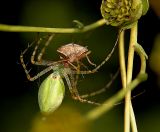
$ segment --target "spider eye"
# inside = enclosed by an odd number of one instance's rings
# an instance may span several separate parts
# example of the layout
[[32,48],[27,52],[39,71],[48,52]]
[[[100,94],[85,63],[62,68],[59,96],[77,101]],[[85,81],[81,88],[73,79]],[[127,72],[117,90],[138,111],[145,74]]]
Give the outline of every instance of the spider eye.
[[39,89],[38,96],[38,100],[40,109],[42,113],[50,113],[56,110],[61,104],[64,97],[65,89],[65,87],[62,79],[60,75],[56,72],[57,73],[53,73],[48,76],[42,83]]

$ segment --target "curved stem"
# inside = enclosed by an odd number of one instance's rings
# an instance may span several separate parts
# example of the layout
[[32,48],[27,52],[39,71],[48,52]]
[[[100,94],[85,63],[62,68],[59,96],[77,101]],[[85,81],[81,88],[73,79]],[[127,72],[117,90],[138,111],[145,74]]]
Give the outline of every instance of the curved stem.
[[22,26],[10,25],[0,24],[0,31],[13,32],[44,32],[48,33],[46,32],[51,33],[81,33],[89,31],[101,26],[105,24],[106,23],[104,19],[101,19],[89,25],[85,26],[82,28],[54,28],[38,27]]
[[146,65],[146,59],[148,59],[148,57],[141,45],[137,43],[136,45],[135,43],[135,47],[134,45],[136,53],[140,56],[141,62],[141,66],[140,71],[141,73],[145,73]]

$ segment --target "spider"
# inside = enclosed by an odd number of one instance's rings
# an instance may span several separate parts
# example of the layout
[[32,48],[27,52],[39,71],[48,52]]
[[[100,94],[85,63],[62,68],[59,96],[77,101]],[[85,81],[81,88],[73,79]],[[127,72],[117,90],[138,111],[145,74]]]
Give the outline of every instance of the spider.
[[[76,87],[76,82],[74,82],[74,75],[83,74],[88,74],[95,73],[110,57],[113,52],[116,45],[116,43],[114,47],[110,53],[107,57],[101,64],[97,66],[93,63],[90,60],[88,56],[91,52],[87,48],[77,44],[72,43],[64,45],[57,49],[57,52],[60,53],[60,60],[58,61],[53,61],[43,60],[42,58],[47,46],[49,45],[55,34],[50,34],[52,35],[49,35],[46,42],[44,46],[41,50],[37,57],[37,60],[35,60],[35,56],[38,48],[41,42],[42,42],[42,38],[41,38],[35,42],[31,43],[21,54],[20,56],[20,60],[25,72],[28,79],[28,80],[33,81],[50,71],[53,70],[53,73],[52,73],[44,80],[40,86],[38,94],[38,99],[39,105],[41,112],[48,113],[55,111],[60,105],[62,102],[64,96],[65,90],[64,82],[63,82],[62,78],[64,77],[67,83],[70,92],[73,99],[92,104],[100,105],[100,103],[93,102],[85,99],[88,95],[81,96],[83,97],[80,96]],[[31,59],[31,63],[35,65],[38,65],[47,66],[47,67],[36,75],[32,77],[30,75],[24,62],[23,56],[34,43],[37,43],[32,54]],[[80,68],[80,64],[84,65],[83,64],[80,60],[84,58],[87,58],[88,62],[92,65],[96,66],[93,70],[81,71]],[[104,90],[100,90],[91,94],[89,95],[92,96],[100,93]]]

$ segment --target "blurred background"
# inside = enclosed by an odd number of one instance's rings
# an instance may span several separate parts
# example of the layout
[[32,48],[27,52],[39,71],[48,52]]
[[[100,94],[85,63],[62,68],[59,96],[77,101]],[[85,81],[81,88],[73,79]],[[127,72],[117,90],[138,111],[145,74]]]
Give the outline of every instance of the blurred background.
[[[101,132],[105,131],[116,132],[123,132],[123,102],[119,105],[115,106],[112,110],[105,114],[94,122],[85,122],[84,115],[96,106],[82,103],[71,99],[70,93],[66,84],[66,94],[63,102],[59,109],[52,115],[47,117],[44,116],[39,113],[39,109],[37,95],[40,84],[47,75],[44,76],[33,82],[29,82],[26,77],[23,69],[19,61],[20,54],[27,46],[27,45],[35,40],[37,33],[18,33],[0,32],[1,64],[0,108],[0,132],[52,132],[57,131],[61,132],[84,131]],[[6,0],[0,4],[0,23],[6,24],[47,27],[76,27],[72,20],[79,20],[85,25],[90,24],[102,18],[100,12],[101,0],[65,0],[61,1],[57,0],[13,0],[15,1]],[[140,95],[132,100],[137,122],[139,132],[159,132],[160,128],[159,121],[160,123],[160,95],[160,16],[160,2],[155,0],[150,0],[151,6],[147,14],[140,19],[139,23],[138,42],[142,45],[149,57],[147,64],[147,72],[149,76],[148,80],[139,86],[133,91],[132,96]],[[117,28],[104,25],[104,26],[83,34],[57,34],[47,50],[44,56],[45,59],[59,60],[59,56],[55,50],[60,46],[72,42],[80,44],[84,46],[88,46],[88,49],[92,51],[89,58],[98,65],[107,55],[114,45],[117,35]],[[110,80],[112,75],[116,72],[119,66],[118,54],[118,50],[116,49],[112,57],[96,74],[81,76],[78,85],[81,94],[85,94],[99,89],[106,85]],[[121,87],[120,77],[118,76],[116,80],[110,88],[104,93],[89,99],[98,102],[102,102],[118,91]],[[37,67],[30,64],[30,57],[33,49],[32,47],[25,57],[26,63],[28,63],[28,69],[32,69],[30,74],[34,75],[42,70],[44,67]],[[135,55],[134,76],[135,76],[139,69],[139,58]],[[126,36],[126,50],[128,47],[128,38],[129,36],[127,31]],[[95,68],[85,62],[89,69]],[[40,35],[43,36],[48,34],[41,33]]]

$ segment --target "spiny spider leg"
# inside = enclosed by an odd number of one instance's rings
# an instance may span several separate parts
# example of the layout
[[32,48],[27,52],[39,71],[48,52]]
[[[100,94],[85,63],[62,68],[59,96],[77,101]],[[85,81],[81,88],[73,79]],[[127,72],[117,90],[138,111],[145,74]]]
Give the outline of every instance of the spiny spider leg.
[[[40,77],[48,72],[52,70],[54,70],[54,65],[48,67],[34,76],[32,78],[31,75],[29,73],[29,71],[28,71],[26,66],[24,62],[23,56],[26,51],[26,49],[22,54],[21,52],[20,59],[21,63],[24,70],[26,74],[28,80],[33,81]],[[56,64],[57,64],[57,63],[56,62]]]
[[[73,99],[78,100],[81,102],[92,104],[97,105],[102,105],[99,103],[94,102],[84,99],[82,99],[79,95],[77,88],[74,86],[71,86],[73,85],[75,85],[75,83],[74,83],[71,85],[71,83],[69,78],[67,74],[64,72],[64,76],[68,85],[69,89],[70,92]],[[72,81],[73,81],[72,74],[70,74],[72,79],[71,80]]]
[[[72,82],[75,82],[75,85],[73,86],[77,86],[77,84],[79,77],[81,65],[85,68],[87,69],[87,65],[86,67],[81,61],[76,61],[77,65],[75,69],[76,70],[76,74],[72,73],[70,74],[74,74],[71,76],[75,75],[75,80]],[[70,63],[69,62],[69,64],[70,64]],[[72,64],[72,63],[71,62],[71,64]],[[72,76],[72,78],[73,78],[73,77]]]
[[[137,97],[141,95],[145,92],[145,90],[141,92],[136,95],[135,94],[132,98],[131,96],[131,100],[133,100]],[[114,106],[119,105],[124,103],[124,101],[120,101],[122,102],[119,102],[113,105],[116,105]]]
[[55,34],[50,34],[52,35],[48,35],[50,36],[48,37],[46,42],[44,46],[40,52],[37,58],[37,61],[35,61],[35,56],[38,48],[43,39],[41,38],[38,40],[37,45],[36,45],[31,57],[31,60],[32,64],[41,65],[46,65],[46,66],[51,63],[53,62],[51,62],[46,60],[42,60],[42,57],[44,53],[47,46],[49,45]]
[[[29,45],[28,46],[21,54],[20,57],[20,61],[25,72],[28,79],[28,80],[33,81],[35,80],[46,73],[53,69],[54,71],[54,64],[52,61],[52,66],[48,67],[42,71],[40,72],[36,75],[32,77],[31,76],[29,73],[29,71],[27,69],[26,65],[25,65],[23,57],[24,55],[27,51],[37,40],[33,42]],[[32,53],[32,56],[35,56],[38,46],[35,48],[33,55]],[[38,40],[38,45],[39,45],[42,40]],[[34,64],[38,64],[38,63],[32,63]],[[31,58],[34,60],[34,57]],[[55,64],[57,64],[56,61]],[[43,65],[41,64],[39,64],[39,65]]]
[[[76,70],[76,73],[78,70],[80,71],[79,69],[80,69],[80,65],[82,65],[84,68],[88,69],[88,67],[80,61],[77,60],[76,62],[77,63],[77,66],[75,66],[74,64],[68,61],[68,64],[70,64]],[[79,68],[79,69],[78,68]],[[80,74],[80,73],[79,74]]]
[[32,47],[33,44],[37,42],[35,41],[34,41],[30,44],[28,44],[28,46],[22,53],[21,51],[21,56],[22,56],[27,52],[30,47]]
[[91,93],[83,95],[81,95],[81,98],[85,98],[94,96],[102,93],[106,91],[106,89],[110,87],[118,75],[119,71],[117,71],[111,79],[106,85],[105,87],[101,88],[101,89]]
[[83,62],[79,61],[79,64],[83,66],[87,71],[88,69],[88,68]]
[[50,44],[52,40],[55,35],[56,34],[51,34],[48,39],[41,51],[38,56],[38,62],[41,62],[43,54],[45,53],[46,47]]
[[68,65],[69,64],[76,70],[78,70],[76,66],[72,63],[68,61]]
[[[100,68],[101,67],[109,60],[115,49],[117,45],[119,38],[119,33],[116,41],[111,51],[107,56],[104,61],[100,62],[102,63],[100,64],[95,68],[93,70],[85,71],[80,71],[79,74],[91,74],[97,72]],[[76,75],[76,72],[75,73]]]
[[24,55],[27,51],[36,41],[33,42],[29,45],[28,46],[21,54],[20,57],[20,61],[25,72],[28,79],[28,80],[32,81],[35,80],[34,77],[32,78],[29,73],[31,71],[27,70],[25,63],[24,62],[23,55],[24,57]]
[[33,64],[37,64],[38,65],[36,61],[35,62],[35,57],[37,50],[39,46],[42,41],[42,38],[40,38],[37,42],[37,43],[32,54],[31,59],[31,63]]
[[[76,77],[75,77],[75,81],[74,80],[72,80],[72,83],[74,83],[74,86],[77,86],[77,83],[79,78],[79,74],[75,74],[73,75],[72,73],[72,76],[76,75]],[[80,64],[81,62],[80,61],[77,61],[77,73],[79,73],[80,72]],[[72,78],[73,78],[73,77]]]
[[31,76],[29,73],[29,71],[27,69],[23,59],[23,54],[20,55],[20,60],[26,74],[28,80],[33,81],[37,79],[38,78],[51,70],[53,70],[53,67],[52,66],[48,67],[42,71],[40,72],[36,75],[32,77]]

